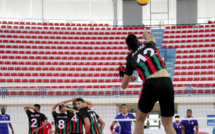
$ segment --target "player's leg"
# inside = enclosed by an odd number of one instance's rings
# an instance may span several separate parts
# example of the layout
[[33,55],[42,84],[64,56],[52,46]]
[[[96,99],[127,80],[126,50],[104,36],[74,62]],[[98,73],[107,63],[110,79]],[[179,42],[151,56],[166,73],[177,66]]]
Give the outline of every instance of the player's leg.
[[144,132],[144,122],[149,112],[151,112],[153,108],[155,103],[158,99],[156,93],[155,95],[156,89],[154,88],[154,84],[153,80],[146,80],[143,87],[144,87],[144,90],[143,88],[139,99],[138,106],[137,116],[135,125],[135,129],[134,134],[143,134]]
[[120,78],[123,78],[123,72],[121,71],[118,73],[120,74]]
[[174,130],[172,123],[173,125],[173,117],[161,117],[161,120],[165,130],[166,134],[176,134],[175,129]]
[[123,70],[122,73],[122,79],[124,76],[125,72]]
[[160,91],[159,102],[161,110],[161,120],[163,125],[166,132],[166,134],[176,134],[175,130],[174,129],[172,124],[173,122],[172,118],[174,114],[174,91],[171,79],[169,78],[161,78],[159,82],[163,84],[159,86],[161,87],[159,91]]
[[137,115],[135,125],[134,134],[143,134],[144,133],[143,129],[144,131],[144,123],[146,118],[148,114],[149,113],[143,113],[139,110],[137,110]]

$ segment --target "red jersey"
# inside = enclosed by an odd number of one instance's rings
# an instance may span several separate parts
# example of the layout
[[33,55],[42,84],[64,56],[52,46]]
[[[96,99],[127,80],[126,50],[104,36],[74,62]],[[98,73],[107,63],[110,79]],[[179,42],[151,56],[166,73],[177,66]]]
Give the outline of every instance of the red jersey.
[[124,66],[120,66],[119,69],[119,71],[125,71],[125,67]]
[[49,130],[50,132],[52,128],[50,123],[48,123],[43,129],[43,134],[49,134]]

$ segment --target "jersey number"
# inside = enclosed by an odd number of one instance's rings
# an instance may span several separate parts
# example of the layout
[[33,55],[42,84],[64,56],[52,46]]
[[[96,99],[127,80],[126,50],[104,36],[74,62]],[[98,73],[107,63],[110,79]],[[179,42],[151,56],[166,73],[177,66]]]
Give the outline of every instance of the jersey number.
[[64,127],[64,122],[65,124],[64,120],[59,120],[58,125],[59,123],[58,127],[59,129],[63,129]]
[[[150,56],[154,55],[155,52],[154,51],[152,48],[148,48],[144,50],[143,54],[145,55],[149,52],[147,51],[150,51]],[[144,63],[147,59],[141,54],[138,54],[137,61],[139,63],[141,59]]]
[[91,116],[93,119],[94,122],[96,120],[97,123],[97,119],[95,113],[91,113]]
[[75,122],[77,122],[78,121],[77,116],[78,115],[74,115],[71,120]]
[[32,124],[31,127],[33,128],[38,127],[36,125],[37,121],[34,117],[33,119],[31,119]]

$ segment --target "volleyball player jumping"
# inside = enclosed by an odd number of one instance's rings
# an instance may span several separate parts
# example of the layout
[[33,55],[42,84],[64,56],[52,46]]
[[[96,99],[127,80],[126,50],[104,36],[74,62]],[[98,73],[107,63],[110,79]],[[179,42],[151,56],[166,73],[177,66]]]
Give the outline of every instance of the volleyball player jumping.
[[167,134],[176,134],[176,133],[172,125],[174,112],[174,96],[173,85],[163,60],[162,59],[159,51],[156,47],[156,42],[154,37],[146,32],[143,33],[143,38],[149,42],[145,44],[140,44],[138,38],[133,34],[129,34],[126,39],[126,43],[128,48],[131,52],[127,57],[127,62],[125,74],[123,80],[121,87],[124,89],[128,88],[129,82],[133,82],[136,80],[136,76],[132,75],[133,71],[136,70],[143,82],[143,86],[141,94],[139,100],[138,104],[138,108],[135,127],[134,134],[144,134],[144,122],[149,112],[151,112],[155,103],[159,101],[161,112],[161,120]]

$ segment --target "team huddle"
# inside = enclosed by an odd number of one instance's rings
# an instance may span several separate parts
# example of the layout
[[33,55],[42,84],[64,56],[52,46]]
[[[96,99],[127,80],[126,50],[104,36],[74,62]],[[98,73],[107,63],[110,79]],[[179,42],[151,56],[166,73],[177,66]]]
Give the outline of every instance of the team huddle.
[[[102,134],[105,124],[103,120],[97,115],[95,111],[91,110],[93,103],[90,102],[85,100],[85,101],[81,98],[72,98],[74,99],[64,101],[56,104],[52,107],[52,115],[54,119],[55,123],[55,134]],[[43,129],[48,123],[48,122],[45,115],[41,113],[40,112],[40,105],[35,103],[34,107],[29,106],[25,106],[24,109],[25,110],[28,117],[29,123],[29,134],[43,134]],[[66,105],[70,102],[72,102],[73,107],[71,107],[68,105]],[[58,107],[59,112],[55,112],[57,107]],[[33,112],[30,110],[32,108]]]

